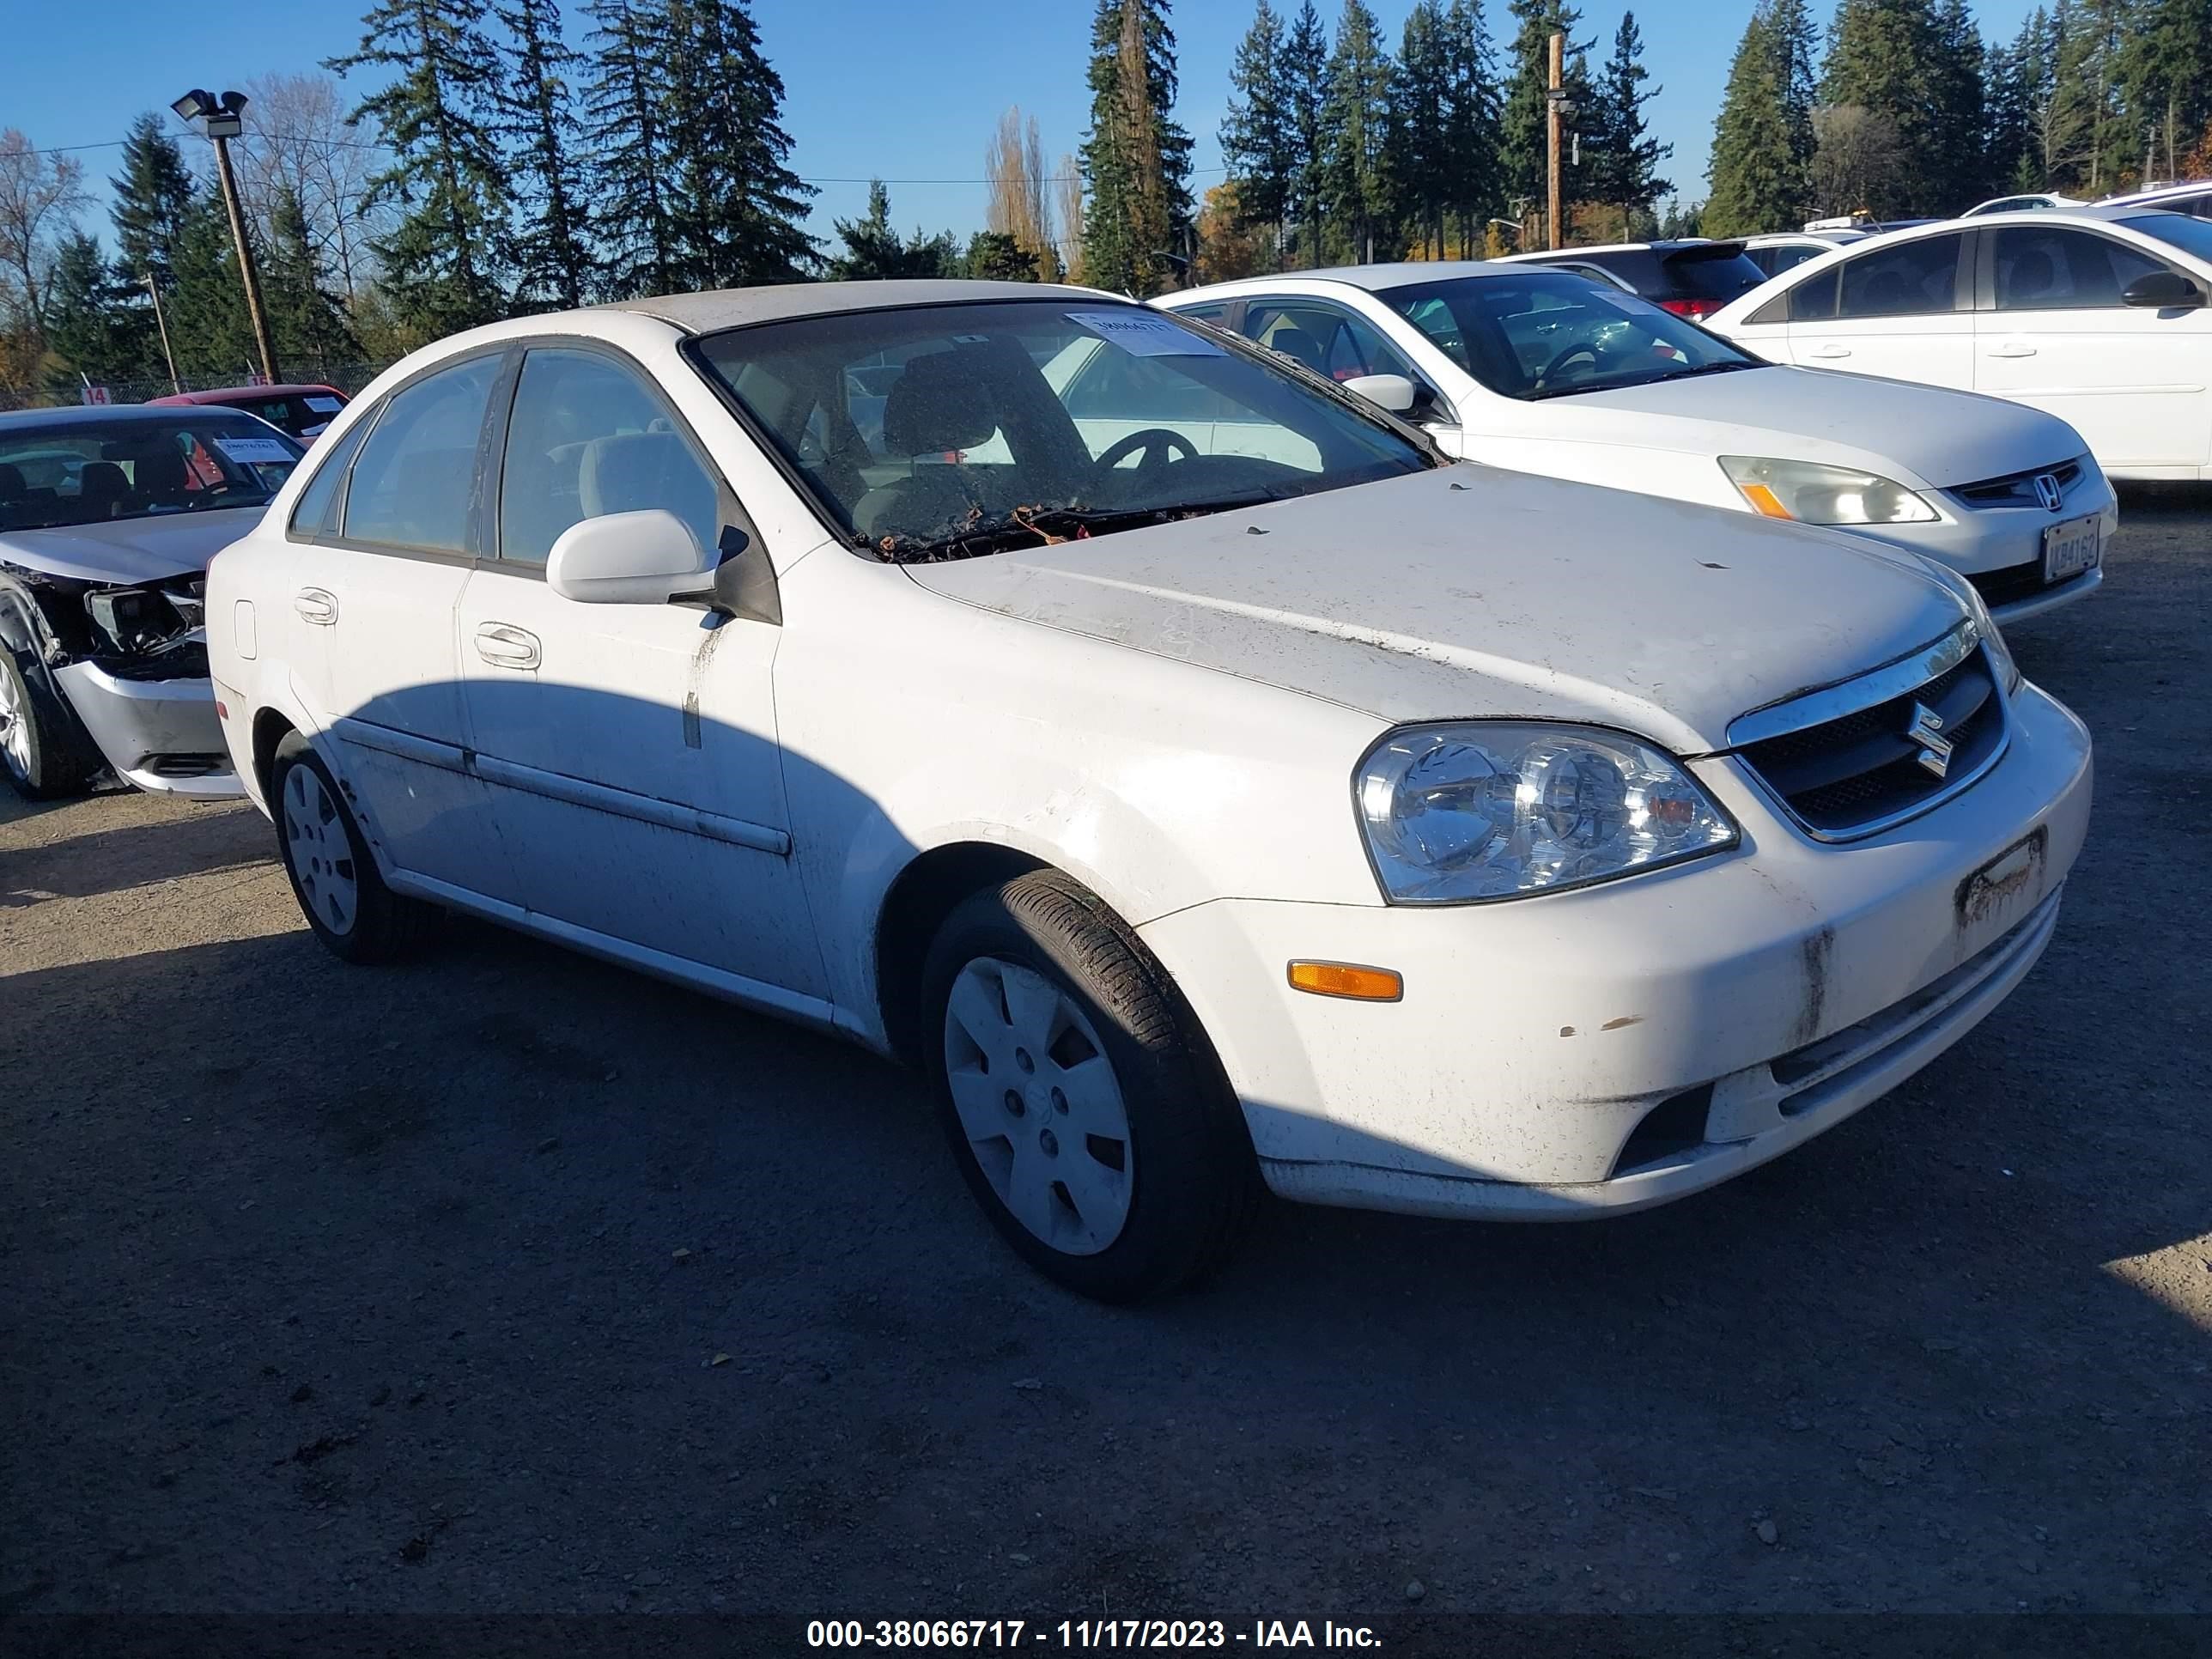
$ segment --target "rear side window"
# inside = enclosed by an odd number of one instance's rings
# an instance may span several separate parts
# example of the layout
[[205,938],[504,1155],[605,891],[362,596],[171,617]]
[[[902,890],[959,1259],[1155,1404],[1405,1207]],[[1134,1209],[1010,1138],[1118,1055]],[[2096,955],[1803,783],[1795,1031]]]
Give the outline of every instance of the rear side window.
[[1787,295],[1789,319],[1793,322],[1832,320],[1837,313],[1837,300],[1840,267],[1834,267],[1796,284]]
[[1839,316],[1846,319],[1947,313],[1955,310],[1957,276],[1963,234],[1929,237],[1872,251],[1843,264]]
[[477,454],[490,391],[501,359],[489,354],[438,372],[393,395],[357,458],[344,505],[343,532],[346,538],[455,554],[467,552]]
[[307,536],[337,533],[337,511],[340,488],[349,466],[376,419],[374,412],[358,422],[326,458],[318,457],[320,465],[295,503],[290,527],[295,534]]
[[1730,250],[1691,248],[1670,254],[1662,261],[1663,279],[1668,296],[1730,301],[1761,284],[1768,275],[1739,248]]
[[2120,307],[2124,289],[2141,276],[2169,267],[2148,255],[2112,239],[2078,230],[2020,226],[1998,230],[1994,252],[1996,309],[2004,311]]

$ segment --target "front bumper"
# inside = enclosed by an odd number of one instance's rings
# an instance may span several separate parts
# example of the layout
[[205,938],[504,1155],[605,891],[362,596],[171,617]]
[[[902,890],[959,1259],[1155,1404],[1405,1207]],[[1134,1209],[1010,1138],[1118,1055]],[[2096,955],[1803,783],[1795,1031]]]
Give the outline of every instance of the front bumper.
[[1850,531],[1936,560],[1975,582],[1993,617],[2002,627],[2087,598],[2102,583],[2102,566],[2053,584],[2042,581],[2043,532],[2054,525],[2095,515],[2102,521],[2102,539],[2107,549],[2118,525],[2118,499],[2111,483],[2095,467],[2086,466],[2056,514],[2034,506],[1973,507],[1943,491],[1923,491],[1943,516],[1933,523],[1850,527]]
[[57,668],[54,673],[71,706],[109,766],[126,781],[143,790],[206,799],[232,799],[245,793],[230,761],[216,711],[213,686],[210,678],[143,679],[120,678],[87,660]]
[[[1243,1103],[1267,1180],[1286,1198],[1433,1213],[1556,1220],[1639,1209],[1705,1188],[1789,1150],[1887,1092],[1972,1029],[2032,968],[2055,927],[2061,888],[2086,833],[2093,772],[2088,733],[2064,708],[2030,686],[2014,699],[2014,738],[2003,760],[1966,792],[1888,834],[1842,846],[1817,844],[1784,822],[1734,760],[1705,760],[1693,769],[1744,830],[1740,849],[1696,864],[1579,890],[1453,910],[1220,900],[1158,919],[1139,930],[1189,996]],[[1304,957],[1391,967],[1404,975],[1404,999],[1391,1004],[1333,1000],[1291,990],[1285,964]]]

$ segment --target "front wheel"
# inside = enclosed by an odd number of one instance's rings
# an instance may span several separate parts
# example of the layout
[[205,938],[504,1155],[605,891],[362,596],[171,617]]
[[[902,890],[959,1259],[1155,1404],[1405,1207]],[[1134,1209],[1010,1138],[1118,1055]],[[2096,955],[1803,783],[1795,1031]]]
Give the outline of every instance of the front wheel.
[[381,962],[405,955],[428,933],[438,914],[434,908],[393,893],[385,884],[338,784],[307,741],[295,732],[286,735],[276,750],[270,769],[270,801],[281,857],[301,912],[321,942],[341,959],[358,964]]
[[1244,1231],[1260,1184],[1243,1112],[1195,1019],[1158,962],[1095,894],[1062,873],[1040,871],[972,896],[952,912],[932,947],[924,972],[926,1054],[943,1122],[969,1188],[1002,1234],[1030,1264],[1066,1286],[1105,1302],[1128,1302],[1166,1293],[1201,1278],[1226,1258]]
[[83,793],[100,768],[74,741],[70,714],[54,700],[42,672],[27,675],[5,642],[0,642],[0,767],[18,794],[33,800],[57,799]]

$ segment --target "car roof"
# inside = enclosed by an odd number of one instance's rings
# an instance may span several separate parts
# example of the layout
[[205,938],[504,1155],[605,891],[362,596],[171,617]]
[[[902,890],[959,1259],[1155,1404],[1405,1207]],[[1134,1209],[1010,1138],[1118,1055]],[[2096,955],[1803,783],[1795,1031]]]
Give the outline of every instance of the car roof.
[[1615,244],[1581,246],[1547,250],[1534,250],[1503,256],[1501,262],[1555,262],[1593,254],[1654,251],[1663,255],[1685,248],[1713,246],[1742,239],[1697,237]]
[[1206,285],[1158,296],[1160,302],[1170,305],[1205,295],[1267,292],[1284,284],[1315,283],[1347,286],[1377,292],[1421,283],[1468,277],[1512,276],[1498,261],[1441,260],[1397,262],[1289,270]]
[[[64,428],[76,426],[141,423],[151,425],[179,418],[179,405],[133,404],[64,405],[0,412],[0,432],[35,426]],[[222,412],[264,426],[247,411],[222,409]]]
[[994,281],[917,279],[780,284],[626,300],[598,309],[629,311],[651,317],[695,334],[773,321],[874,310],[968,302],[1025,299],[1133,301],[1104,290],[1066,285]]
[[289,395],[344,395],[333,386],[319,383],[287,383],[260,386],[240,386],[207,389],[167,395],[144,400],[149,405],[221,405],[236,400]]
[[2128,205],[2154,205],[2161,200],[2174,197],[2191,197],[2212,191],[2212,179],[2197,179],[2179,182],[2105,198],[2095,205],[2101,206]]

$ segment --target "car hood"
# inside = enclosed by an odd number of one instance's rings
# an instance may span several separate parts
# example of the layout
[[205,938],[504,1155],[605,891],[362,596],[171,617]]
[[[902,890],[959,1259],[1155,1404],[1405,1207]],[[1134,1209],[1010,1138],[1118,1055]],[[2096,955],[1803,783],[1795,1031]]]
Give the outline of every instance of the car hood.
[[2086,453],[2087,447],[2067,423],[2044,411],[1978,394],[1867,376],[1783,365],[1564,397],[1552,407],[1575,414],[1577,437],[1714,454],[1760,455],[1850,466],[1875,471],[1911,486],[1947,489],[2066,462]]
[[1939,637],[1964,614],[1960,602],[1916,559],[1850,537],[1675,501],[1467,465],[1252,508],[1025,551],[907,568],[928,590],[1007,615],[1331,700],[1394,722],[1467,717],[1553,718],[1628,728],[1684,755],[1719,750],[1734,716],[1884,664]]
[[252,530],[265,509],[254,507],[211,511],[198,511],[60,527],[0,532],[0,563],[61,577],[97,583],[135,584],[155,581],[204,568],[216,553]]

